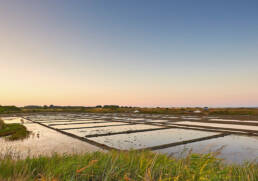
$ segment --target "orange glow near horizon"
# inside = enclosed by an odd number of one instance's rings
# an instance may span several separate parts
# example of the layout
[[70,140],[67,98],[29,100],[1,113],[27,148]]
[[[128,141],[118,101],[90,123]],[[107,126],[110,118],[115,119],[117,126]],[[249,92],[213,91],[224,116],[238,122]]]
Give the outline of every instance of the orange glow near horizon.
[[[117,3],[116,11],[110,11],[115,5],[108,4],[102,9],[94,2],[66,3],[50,2],[32,2],[29,6],[21,0],[14,3],[7,1],[0,6],[0,66],[0,105],[74,105],[90,106],[110,104],[134,106],[251,106],[258,106],[258,52],[257,11],[252,10],[240,11],[236,4],[232,5],[232,16],[226,12],[217,14],[216,7],[220,10],[221,6],[203,8],[196,15],[196,9],[182,14],[184,6],[178,9],[171,5],[172,11],[163,6],[164,10],[156,14],[149,10],[157,7],[147,8],[145,3],[141,8],[133,7],[134,14],[121,4]],[[239,17],[243,21],[236,21],[235,17]]]

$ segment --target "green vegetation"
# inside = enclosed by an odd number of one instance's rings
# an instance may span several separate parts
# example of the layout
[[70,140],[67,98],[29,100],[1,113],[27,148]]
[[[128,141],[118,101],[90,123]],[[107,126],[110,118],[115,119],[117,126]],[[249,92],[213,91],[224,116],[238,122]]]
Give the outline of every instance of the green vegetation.
[[20,124],[16,123],[10,124],[5,124],[0,118],[0,137],[6,137],[6,139],[12,141],[16,140],[20,140],[24,139],[28,137],[30,133],[31,132],[27,131],[26,127]]
[[212,108],[214,109],[210,109],[208,113],[212,115],[256,115],[257,117],[258,113],[258,108]]
[[99,152],[89,153],[78,155],[54,155],[50,157],[41,156],[37,158],[28,158],[24,160],[14,160],[7,156],[0,158],[0,180],[68,180],[89,180],[100,181],[104,180],[109,181],[115,181],[119,180],[132,181],[137,180],[152,181],[156,180],[163,181],[167,180],[190,181],[207,180],[216,181],[235,180],[239,181],[252,180],[258,180],[258,163],[248,163],[241,165],[226,165],[216,158],[211,154],[202,155],[196,154],[189,154],[186,158],[180,159],[176,159],[165,155],[157,154],[148,151],[138,152],[135,151],[123,152],[112,151],[107,153]]
[[1,106],[0,104],[0,114],[3,113],[1,114],[5,114],[12,113],[21,112],[21,109],[15,106]]
[[[141,108],[137,109],[142,113],[157,114],[175,114],[173,115],[180,114],[187,114],[206,115],[256,115],[257,117],[258,113],[258,108],[210,108],[206,110],[206,109],[195,107],[197,108]],[[193,112],[200,109],[201,113],[195,113]]]
[[[193,114],[198,115],[232,115],[241,116],[243,115],[258,116],[258,108],[211,108],[207,110],[203,110],[203,108],[147,108],[127,107],[103,106],[105,107],[96,106],[98,107],[62,107],[44,108],[26,109],[22,108],[22,112],[26,113],[35,112],[77,112],[98,113],[135,113],[133,112],[137,110],[141,113],[148,114],[161,114],[182,115],[191,115]],[[202,112],[200,113],[194,113],[195,110],[199,110]]]
[[[151,108],[131,107],[125,106],[121,107],[116,105],[105,105],[103,106],[99,105],[95,107],[72,106],[56,106],[52,105],[48,106],[29,106],[18,108],[14,106],[0,106],[0,114],[17,113],[23,113],[58,112],[74,112],[79,113],[83,112],[90,113],[133,113],[137,110],[139,113],[150,114],[161,114],[184,115],[221,115],[246,116],[258,116],[258,108],[212,108],[206,109],[198,107],[172,108],[159,108],[161,107]],[[200,113],[195,113],[196,110],[200,110]]]

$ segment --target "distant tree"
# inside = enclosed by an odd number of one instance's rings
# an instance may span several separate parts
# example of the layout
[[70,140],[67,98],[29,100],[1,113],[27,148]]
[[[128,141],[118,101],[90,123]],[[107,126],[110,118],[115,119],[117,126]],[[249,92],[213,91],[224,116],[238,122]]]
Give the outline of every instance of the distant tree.
[[29,109],[38,109],[43,107],[36,105],[26,105],[28,106],[24,106],[24,108]]
[[21,109],[15,106],[1,106],[0,109],[0,113],[4,113],[15,112],[20,112],[21,110]]
[[104,108],[116,109],[120,107],[117,105],[104,105]]

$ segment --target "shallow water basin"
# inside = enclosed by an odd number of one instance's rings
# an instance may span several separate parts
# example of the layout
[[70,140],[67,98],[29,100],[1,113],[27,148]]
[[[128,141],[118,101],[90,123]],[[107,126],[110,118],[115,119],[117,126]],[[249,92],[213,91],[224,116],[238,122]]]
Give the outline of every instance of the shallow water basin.
[[187,121],[183,121],[181,122],[173,123],[179,125],[183,124],[186,125],[203,126],[215,127],[226,128],[231,128],[238,129],[249,130],[258,131],[258,126],[251,126],[243,125],[227,124],[211,123],[194,122]]
[[[71,125],[73,124],[67,125],[60,125],[50,126],[58,129],[70,128],[74,128],[87,127],[94,127],[99,126],[118,125],[123,124],[123,123],[119,122],[108,122],[104,123],[95,123],[81,124],[77,124]],[[126,124],[125,122],[124,125],[125,124]]]
[[129,134],[117,135],[108,136],[92,138],[88,138],[90,139],[97,142],[108,145],[108,146],[126,150],[131,149],[138,149],[143,148],[160,145],[189,140],[218,134],[204,131],[197,131],[191,130],[177,129],[171,128],[173,129],[160,130],[145,132],[141,132]]
[[[142,124],[132,125],[127,124],[125,125],[113,126],[109,127],[97,128],[88,128],[77,130],[67,130],[65,131],[76,135],[79,136],[83,137],[91,135],[100,134],[105,134],[114,133],[130,131],[138,130],[153,129],[157,129],[162,128],[162,127],[147,125]],[[126,134],[128,133],[123,133]]]
[[[220,158],[224,158],[227,162],[231,162],[240,163],[248,160],[251,161],[258,159],[258,137],[239,136],[237,135],[229,135],[227,136],[198,142],[194,143],[167,148],[165,149],[157,150],[157,152],[161,153],[172,154],[178,157],[185,156],[190,150],[194,153],[204,153],[215,152],[219,150],[220,150],[220,154],[217,156]],[[183,156],[182,152],[184,152]]]
[[78,140],[57,132],[57,131],[44,127],[36,123],[31,123],[29,124],[25,124],[28,130],[32,132],[29,138],[23,140],[13,141],[8,141],[4,138],[0,138],[0,156],[9,155],[13,157],[21,157],[23,158],[27,156],[50,155],[56,152],[61,154],[65,153],[69,154],[101,150],[101,149],[82,141]]

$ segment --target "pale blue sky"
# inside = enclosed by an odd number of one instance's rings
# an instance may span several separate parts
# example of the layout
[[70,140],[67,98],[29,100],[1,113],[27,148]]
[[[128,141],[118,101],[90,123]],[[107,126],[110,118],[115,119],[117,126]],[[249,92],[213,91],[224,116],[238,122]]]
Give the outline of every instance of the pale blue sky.
[[258,106],[258,1],[253,0],[201,1],[178,0],[172,1],[86,1],[82,0],[74,1],[46,0],[42,1],[26,0],[20,0],[8,1],[0,0],[0,36],[1,44],[0,65],[1,77],[0,104],[14,104],[18,105],[35,104],[82,105],[112,104],[150,106]]

